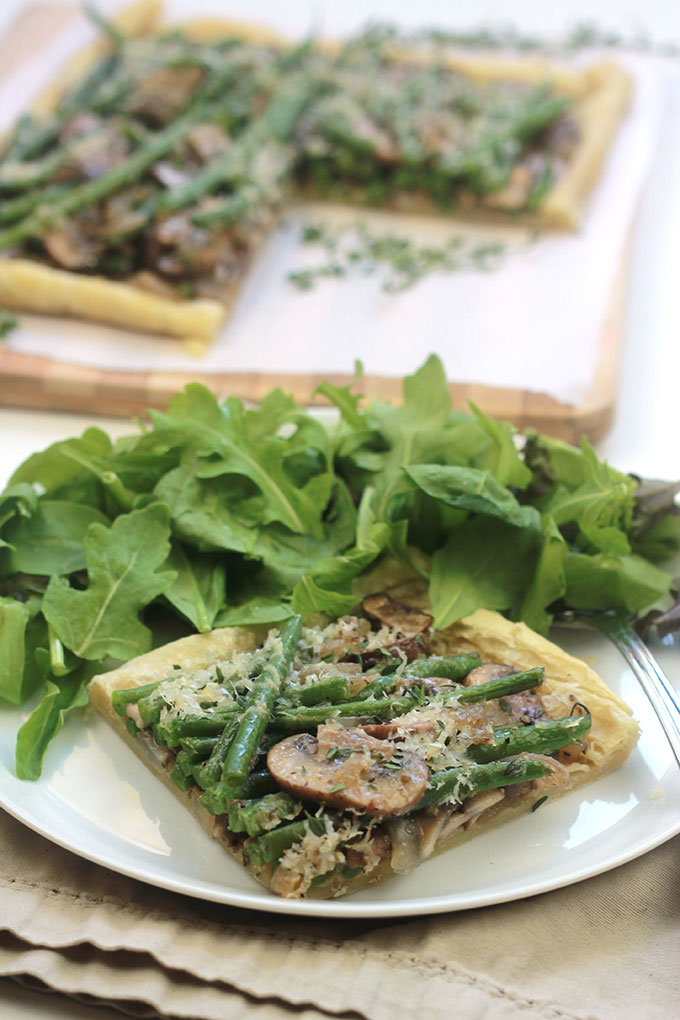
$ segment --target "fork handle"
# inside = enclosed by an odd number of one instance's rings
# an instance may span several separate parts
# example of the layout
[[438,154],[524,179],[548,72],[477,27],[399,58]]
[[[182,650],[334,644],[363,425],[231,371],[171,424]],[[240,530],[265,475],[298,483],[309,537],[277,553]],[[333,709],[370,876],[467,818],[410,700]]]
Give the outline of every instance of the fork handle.
[[680,767],[680,697],[650,651],[637,634],[631,625],[619,618],[608,618],[603,616],[593,621],[615,644],[632,669],[649,699],[670,744],[677,763]]

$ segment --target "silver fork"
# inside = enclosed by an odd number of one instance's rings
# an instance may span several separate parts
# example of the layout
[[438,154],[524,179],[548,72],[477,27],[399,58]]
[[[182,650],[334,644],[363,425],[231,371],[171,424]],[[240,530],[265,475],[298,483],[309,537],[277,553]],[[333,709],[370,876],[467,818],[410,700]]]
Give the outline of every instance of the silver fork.
[[557,616],[555,622],[585,626],[598,630],[603,633],[613,642],[629,665],[648,698],[666,735],[677,763],[680,767],[680,696],[648,648],[635,631],[629,618],[613,612],[586,612],[567,611]]

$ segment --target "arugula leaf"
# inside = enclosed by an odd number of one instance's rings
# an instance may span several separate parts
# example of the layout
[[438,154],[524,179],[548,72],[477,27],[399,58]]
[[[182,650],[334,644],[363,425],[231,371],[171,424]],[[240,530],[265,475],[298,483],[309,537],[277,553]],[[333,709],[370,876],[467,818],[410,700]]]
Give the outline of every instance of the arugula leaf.
[[613,609],[631,612],[637,612],[647,607],[669,591],[671,579],[668,574],[636,555],[621,556],[591,555],[569,552],[565,558],[566,587],[565,600],[569,606],[585,609]]
[[330,471],[313,479],[300,490],[287,477],[283,461],[285,454],[285,440],[270,432],[272,417],[281,426],[292,411],[288,402],[282,414],[281,399],[273,396],[262,412],[246,412],[241,402],[231,397],[223,407],[206,388],[198,384],[190,384],[183,393],[174,398],[167,413],[154,412],[153,420],[161,432],[182,432],[193,439],[197,455],[205,459],[196,474],[204,478],[233,474],[243,475],[253,481],[265,498],[262,514],[263,522],[279,521],[295,533],[319,535],[321,531],[321,517],[324,505],[323,496],[329,497],[333,482]]
[[365,415],[360,411],[359,406],[361,399],[360,395],[351,393],[351,386],[338,387],[327,381],[323,381],[314,392],[324,396],[337,407],[344,422],[353,429],[360,430],[365,427]]
[[660,518],[652,524],[643,532],[634,538],[633,548],[635,553],[653,562],[667,560],[680,550],[680,507],[677,513],[669,512],[668,516]]
[[295,615],[291,604],[280,601],[258,597],[233,607],[229,607],[219,614],[215,622],[216,627],[278,624]]
[[92,459],[106,456],[111,451],[111,439],[100,429],[92,427],[85,430],[81,437],[61,441],[51,445],[45,450],[32,455],[15,471],[10,480],[10,485],[20,482],[31,483],[39,483],[47,494],[70,484],[84,474],[91,471]]
[[[33,486],[27,483],[18,483],[8,486],[0,495],[0,534],[6,527],[7,523],[23,518],[28,519],[38,506],[38,495]],[[0,536],[0,550],[9,543]]]
[[384,451],[377,462],[378,468],[369,482],[376,492],[376,508],[380,519],[389,521],[391,499],[410,487],[402,470],[409,465],[447,460],[452,448],[451,431],[454,426],[451,416],[450,396],[442,364],[436,356],[431,356],[414,375],[406,378],[403,383],[404,401],[402,407],[378,402],[373,403],[366,417],[367,424],[380,439]]
[[651,479],[634,479],[638,482],[635,494],[633,529],[631,537],[634,551],[648,559],[655,561],[669,558],[680,550],[680,505],[676,502],[680,489],[680,483],[672,483]]
[[445,546],[433,555],[429,589],[435,628],[441,629],[480,608],[507,610],[520,604],[530,583],[540,552],[540,536],[536,531],[514,527],[489,517],[481,517],[468,520],[453,530]]
[[145,508],[120,516],[108,529],[99,524],[91,524],[85,540],[89,586],[83,591],[73,589],[65,579],[53,576],[43,599],[43,613],[63,643],[79,657],[95,661],[110,656],[124,661],[146,651],[151,647],[151,633],[138,619],[139,612],[173,583],[175,575],[169,572],[159,573],[158,568],[166,561],[169,551],[169,525],[167,508],[157,502]]
[[257,530],[235,512],[232,487],[222,479],[206,480],[197,477],[195,463],[187,463],[169,472],[156,486],[155,495],[168,506],[172,519],[173,531],[184,540],[200,550],[231,550],[252,554],[257,540]]
[[[591,447],[584,440],[582,451],[583,479],[576,487],[558,486],[552,496],[543,506],[550,513],[559,527],[571,522],[577,523],[582,532],[596,547],[600,547],[600,542],[611,544],[614,530],[618,530],[620,534],[619,544],[623,542],[627,543],[625,532],[631,527],[634,504],[635,483],[633,479],[609,468],[607,464],[598,460]],[[598,531],[605,531],[605,536],[598,536]]]
[[47,630],[44,619],[38,614],[39,601],[34,598],[27,603],[8,598],[0,597],[0,698],[16,705],[23,704],[41,683],[42,677],[36,667],[35,650],[40,644],[45,644],[47,639]]
[[165,598],[202,633],[210,631],[217,615],[224,602],[225,594],[225,565],[214,556],[204,554],[194,553],[190,561],[186,551],[180,544],[175,543],[165,564],[176,575],[174,580],[164,593]]
[[293,590],[292,604],[295,611],[303,615],[321,612],[336,616],[349,612],[357,603],[357,597],[352,594],[352,583],[358,574],[372,563],[386,547],[391,537],[391,529],[386,523],[375,523],[367,534],[362,534],[360,542],[355,548],[343,554],[320,561],[302,576]]
[[95,508],[58,500],[42,499],[30,517],[16,517],[6,525],[4,535],[10,547],[3,564],[7,573],[50,574],[66,575],[83,569],[85,564],[84,536],[90,524],[95,523],[109,525],[108,519]]
[[67,713],[78,708],[84,708],[89,702],[85,684],[95,672],[91,667],[86,664],[75,672],[57,680],[47,680],[46,692],[40,703],[19,730],[17,738],[15,757],[16,774],[20,779],[36,781],[40,777],[45,753],[49,744],[62,726]]
[[514,441],[516,430],[509,423],[496,420],[484,414],[480,409],[470,402],[471,409],[477,421],[490,440],[490,444],[476,459],[475,466],[490,471],[498,482],[504,486],[511,486],[518,489],[525,489],[530,483],[532,476],[530,469],[523,462]]
[[509,490],[495,479],[489,472],[473,468],[425,464],[405,469],[406,474],[428,495],[452,507],[493,516],[518,527],[537,528],[540,524],[540,517],[534,507],[521,506]]
[[535,571],[522,600],[517,616],[538,633],[547,634],[553,616],[545,609],[563,596],[566,590],[565,563],[568,547],[553,519],[548,514],[543,521],[543,544]]

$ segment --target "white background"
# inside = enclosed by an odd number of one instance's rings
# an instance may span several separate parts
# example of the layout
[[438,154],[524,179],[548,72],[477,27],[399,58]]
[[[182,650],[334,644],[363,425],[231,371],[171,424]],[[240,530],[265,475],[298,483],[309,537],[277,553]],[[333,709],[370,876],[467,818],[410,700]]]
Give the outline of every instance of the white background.
[[[642,205],[634,246],[618,413],[611,434],[599,446],[599,452],[620,468],[656,477],[680,477],[680,433],[677,422],[680,409],[680,135],[680,108],[670,111],[660,150]],[[435,24],[462,26],[515,23],[523,29],[550,34],[584,20],[631,34],[645,29],[651,37],[680,45],[680,5],[670,0],[647,0],[644,4],[611,0],[562,0],[507,3],[469,0],[421,0],[416,4],[399,0],[365,3],[348,0],[287,0],[234,0],[229,3],[206,0],[200,6],[234,16],[266,21],[275,11],[279,24],[283,7],[290,31],[305,31],[311,24],[333,35],[349,30],[370,16],[397,19],[406,25]],[[74,434],[93,421],[87,417],[0,409],[0,486],[23,457],[50,442]],[[6,982],[0,982],[0,1020],[60,1018],[91,1020],[119,1017],[118,1012],[88,1009],[58,997],[25,992]],[[674,678],[680,679],[676,648],[661,651],[662,662]],[[5,0],[0,11],[0,28],[22,4],[16,0]],[[122,422],[99,419],[97,423],[117,434],[127,429]]]

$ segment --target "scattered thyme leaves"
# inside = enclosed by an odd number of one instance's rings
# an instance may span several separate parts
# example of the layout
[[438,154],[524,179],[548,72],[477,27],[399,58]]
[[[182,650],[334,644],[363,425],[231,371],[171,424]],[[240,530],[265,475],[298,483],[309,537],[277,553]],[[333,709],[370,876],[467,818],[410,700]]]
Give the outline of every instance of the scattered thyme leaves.
[[388,293],[401,292],[411,287],[427,276],[436,273],[470,270],[488,272],[498,268],[507,252],[507,245],[496,241],[475,241],[458,236],[451,237],[442,245],[421,244],[402,234],[375,232],[362,222],[336,231],[318,223],[305,224],[300,235],[303,243],[320,247],[327,260],[317,265],[289,272],[287,279],[301,291],[310,291],[320,279],[380,274],[382,290]]

